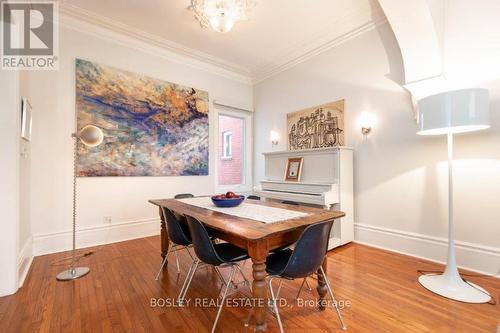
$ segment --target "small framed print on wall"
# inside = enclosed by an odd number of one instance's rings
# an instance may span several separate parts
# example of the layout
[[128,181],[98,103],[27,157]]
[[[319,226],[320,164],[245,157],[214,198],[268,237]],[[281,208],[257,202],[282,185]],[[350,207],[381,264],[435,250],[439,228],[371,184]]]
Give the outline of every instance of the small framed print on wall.
[[28,100],[29,99],[24,98],[22,99],[21,118],[21,137],[27,141],[31,141],[32,123],[32,108]]
[[298,157],[294,158],[288,158],[286,170],[284,180],[286,181],[295,182],[299,182],[300,180],[301,175],[302,171],[303,158],[301,157]]

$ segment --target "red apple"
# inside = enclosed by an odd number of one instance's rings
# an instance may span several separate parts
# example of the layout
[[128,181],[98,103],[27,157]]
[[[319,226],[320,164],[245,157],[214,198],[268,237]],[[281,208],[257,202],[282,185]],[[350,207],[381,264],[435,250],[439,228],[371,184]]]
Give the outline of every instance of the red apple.
[[230,191],[226,193],[226,198],[232,199],[233,198],[237,197],[235,193]]

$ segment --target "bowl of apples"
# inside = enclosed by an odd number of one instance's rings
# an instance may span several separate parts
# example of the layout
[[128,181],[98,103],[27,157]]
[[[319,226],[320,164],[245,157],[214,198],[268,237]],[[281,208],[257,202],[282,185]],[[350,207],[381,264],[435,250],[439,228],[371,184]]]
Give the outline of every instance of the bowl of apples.
[[228,193],[216,195],[211,197],[212,201],[213,202],[215,206],[227,208],[228,207],[235,207],[241,204],[245,198],[243,195],[238,195],[233,192],[226,192]]

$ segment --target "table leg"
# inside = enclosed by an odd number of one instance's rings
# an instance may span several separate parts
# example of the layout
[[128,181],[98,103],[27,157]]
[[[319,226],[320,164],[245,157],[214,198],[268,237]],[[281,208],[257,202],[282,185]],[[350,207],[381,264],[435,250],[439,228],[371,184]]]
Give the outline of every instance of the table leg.
[[[320,269],[319,268],[317,272],[318,278],[317,282],[318,280],[317,291],[319,296],[318,305],[319,310],[322,311],[326,309],[326,302],[325,297],[328,291],[327,288],[325,280],[322,274]],[[322,266],[326,274],[327,270],[327,260],[325,255],[325,257]]]
[[165,218],[162,210],[160,206],[159,211],[160,218],[161,224],[161,234],[160,232],[161,240],[161,256],[163,259],[167,255],[169,247],[169,241]]
[[268,304],[268,293],[266,281],[266,264],[265,264],[268,253],[267,244],[258,242],[259,243],[252,244],[249,248],[249,254],[252,260],[253,277],[252,288],[252,294],[254,301],[254,307],[255,331],[258,332],[262,332],[266,330],[267,324],[266,319]]

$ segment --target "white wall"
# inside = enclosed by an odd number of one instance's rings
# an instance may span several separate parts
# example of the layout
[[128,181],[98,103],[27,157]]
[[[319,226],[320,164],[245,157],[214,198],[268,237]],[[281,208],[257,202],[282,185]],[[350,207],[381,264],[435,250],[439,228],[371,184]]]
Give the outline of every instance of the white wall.
[[[500,7],[500,1],[494,0],[476,0],[472,6],[469,0],[446,0],[446,6],[443,48],[444,68],[444,73],[451,89],[480,85],[481,86],[487,85],[494,86],[498,83],[500,76],[500,67],[499,63],[500,55],[500,23],[499,19]],[[497,92],[494,88],[492,92]]]
[[[31,169],[31,153],[30,155],[31,146],[31,142],[18,137],[19,145],[19,199],[19,218],[18,265],[18,275],[21,286],[27,274],[33,257],[32,252],[32,238],[30,213],[31,189],[30,185]],[[20,109],[22,105],[22,98],[27,97],[29,93],[28,81],[29,71],[21,71],[19,77],[19,88],[18,105]]]
[[[403,68],[399,48],[389,24],[379,27],[258,84],[254,89],[255,123],[254,183],[258,184],[264,174],[263,152],[272,150],[268,132],[275,130],[280,133],[279,149],[286,149],[286,113],[345,98],[347,145],[355,148],[355,208],[356,236],[359,240],[398,251],[441,261],[445,261],[446,249],[447,216],[446,140],[442,137],[417,137],[409,95],[400,85],[403,81]],[[456,137],[455,189],[456,225],[456,238],[459,242],[458,259],[460,265],[495,274],[498,270],[500,224],[497,217],[500,213],[500,205],[497,204],[500,185],[500,151],[498,144],[500,137],[500,81],[488,85],[492,97],[492,130]],[[376,126],[365,141],[356,120],[362,111],[372,112],[377,118]]]
[[21,101],[25,86],[23,79],[25,75],[19,72],[0,70],[0,150],[1,154],[0,175],[0,209],[2,213],[2,231],[0,235],[0,266],[2,270],[0,276],[0,296],[11,294],[17,291],[18,287],[23,283],[29,268],[32,257],[29,213],[29,155],[25,155],[25,158],[21,158],[23,152],[29,151],[29,143],[21,138]]
[[18,249],[19,209],[19,137],[20,133],[19,92],[19,76],[17,72],[9,71],[0,71],[0,154],[1,158],[0,169],[0,210],[2,215],[1,219],[0,246],[0,296],[8,295],[17,291],[18,284],[17,267]]
[[[248,106],[252,104],[252,89],[250,85],[232,80],[179,62],[178,57],[171,61],[163,51],[154,56],[150,48],[143,47],[147,52],[139,52],[135,42],[126,47],[122,37],[108,34],[84,33],[61,26],[60,35],[60,69],[56,71],[45,71],[31,72],[29,76],[29,95],[34,112],[33,138],[31,148],[31,218],[35,254],[47,253],[70,248],[70,233],[72,217],[72,183],[73,143],[71,137],[75,124],[75,58],[81,58],[180,84],[206,90],[209,94],[210,100],[229,101],[233,104]],[[79,246],[115,241],[159,232],[158,213],[156,208],[147,202],[148,199],[170,197],[177,193],[188,192],[198,195],[212,193],[215,187],[214,169],[216,136],[213,130],[216,120],[213,107],[211,104],[210,163],[209,176],[193,177],[121,177],[79,178],[77,199],[78,205],[78,228],[83,230],[78,237]],[[103,221],[106,215],[112,218],[111,226]]]

